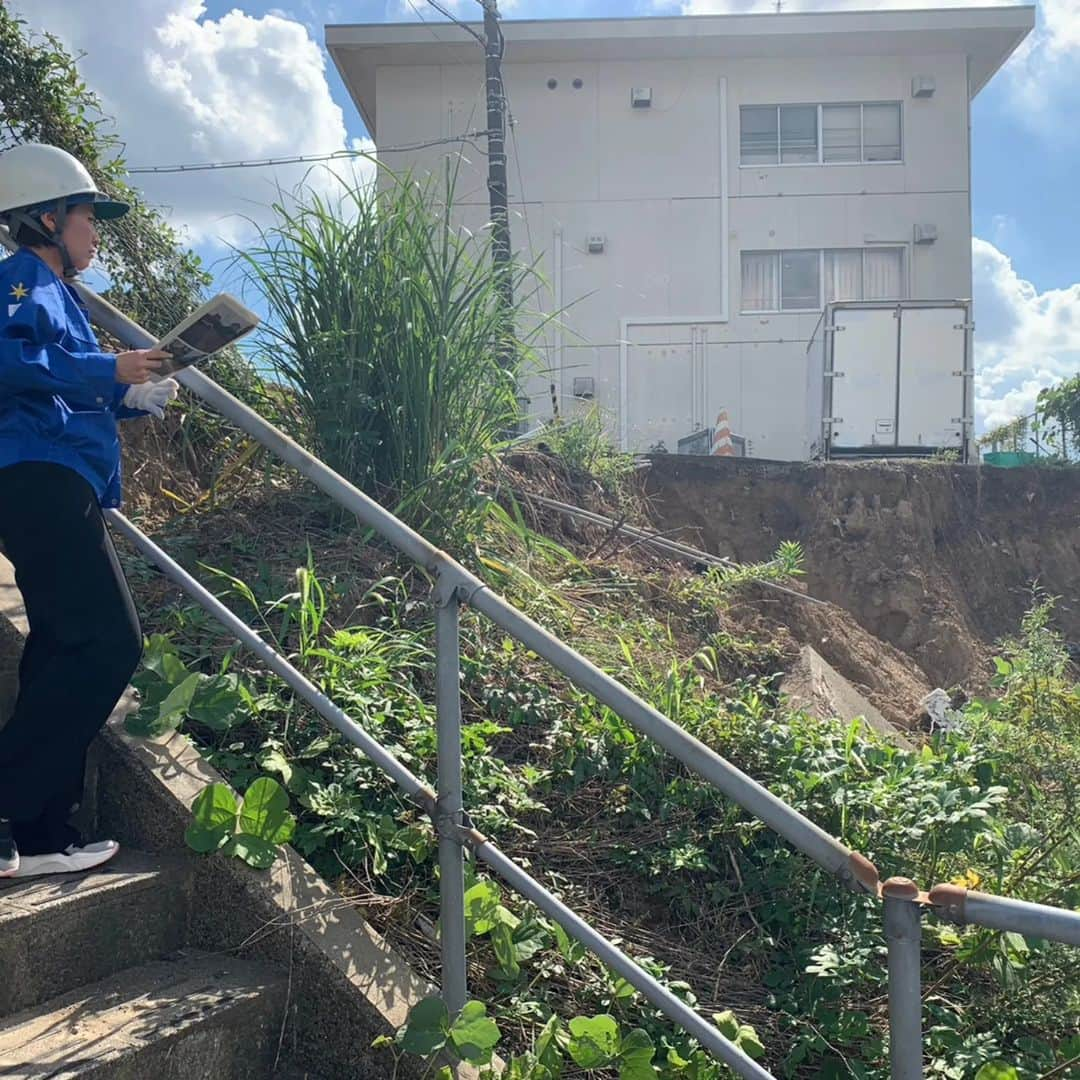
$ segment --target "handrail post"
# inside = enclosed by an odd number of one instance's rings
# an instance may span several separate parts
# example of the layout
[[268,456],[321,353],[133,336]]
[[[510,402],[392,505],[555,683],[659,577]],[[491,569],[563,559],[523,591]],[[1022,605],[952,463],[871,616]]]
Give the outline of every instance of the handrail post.
[[437,826],[439,853],[440,926],[442,969],[442,997],[451,1016],[457,1015],[467,1002],[466,937],[464,898],[464,850],[458,833],[463,823],[463,801],[460,666],[460,602],[453,576],[443,571],[440,575],[433,594],[436,608],[436,708],[438,773]]
[[893,877],[882,884],[884,926],[888,949],[888,993],[890,1040],[890,1073],[892,1080],[923,1080],[923,1054],[921,1016],[921,912],[918,887],[909,879]]

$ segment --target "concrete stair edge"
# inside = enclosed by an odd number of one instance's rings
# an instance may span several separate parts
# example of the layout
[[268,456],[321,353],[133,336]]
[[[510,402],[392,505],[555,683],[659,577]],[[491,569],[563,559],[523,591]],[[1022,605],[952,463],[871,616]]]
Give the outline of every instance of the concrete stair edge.
[[146,1080],[187,1080],[192,1077],[228,1077],[232,1080],[260,1080],[271,1075],[277,1053],[286,995],[285,979],[261,965],[233,958],[194,952],[128,969],[0,1021],[0,1076],[9,1080]]
[[81,985],[97,981],[129,967],[140,965],[179,949],[187,941],[191,880],[187,858],[122,851],[106,865],[86,874],[0,880],[0,984],[0,1017],[38,1004]]

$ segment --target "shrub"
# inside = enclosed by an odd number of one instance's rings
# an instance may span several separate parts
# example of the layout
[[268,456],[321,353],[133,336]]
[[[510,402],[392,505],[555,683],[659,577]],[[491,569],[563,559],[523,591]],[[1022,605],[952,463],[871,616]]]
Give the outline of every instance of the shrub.
[[[248,280],[270,311],[261,339],[261,361],[295,393],[295,407],[285,420],[292,433],[335,469],[366,491],[389,502],[417,527],[440,536],[466,523],[481,503],[474,486],[478,463],[503,442],[517,421],[517,375],[529,354],[528,345],[513,334],[519,311],[507,311],[491,271],[488,234],[475,236],[452,222],[455,175],[448,169],[440,187],[404,177],[379,187],[354,183],[336,204],[309,189],[293,203],[275,205],[276,222],[248,252],[238,254]],[[519,305],[526,274],[517,274]]]

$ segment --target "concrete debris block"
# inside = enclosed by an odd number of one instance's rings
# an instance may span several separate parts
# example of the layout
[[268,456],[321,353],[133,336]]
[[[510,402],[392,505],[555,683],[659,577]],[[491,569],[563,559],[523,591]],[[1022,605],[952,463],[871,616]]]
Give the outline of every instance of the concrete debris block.
[[950,696],[942,688],[937,688],[924,698],[921,704],[925,708],[930,720],[930,729],[931,733],[938,731],[949,733],[959,730],[960,726],[959,714],[953,710]]
[[799,658],[780,684],[780,689],[794,706],[822,719],[838,718],[846,723],[857,717],[864,718],[869,727],[903,749],[910,750],[915,748],[908,738],[882,715],[853,684],[826,662],[813,647],[806,645],[801,648]]

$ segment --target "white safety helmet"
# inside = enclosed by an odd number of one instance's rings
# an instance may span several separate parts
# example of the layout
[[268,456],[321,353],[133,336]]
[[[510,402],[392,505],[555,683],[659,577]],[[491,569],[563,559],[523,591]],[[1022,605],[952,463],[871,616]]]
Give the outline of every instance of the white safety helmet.
[[[67,274],[73,273],[68,254],[60,238],[68,209],[75,205],[93,203],[96,217],[103,219],[117,218],[128,212],[129,206],[100,192],[88,170],[73,156],[60,148],[44,144],[24,143],[0,153],[0,215],[14,232],[20,226],[27,227],[41,237],[41,243],[59,247]],[[43,213],[56,214],[56,226],[51,229],[40,219]]]

